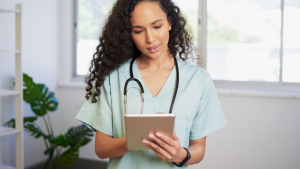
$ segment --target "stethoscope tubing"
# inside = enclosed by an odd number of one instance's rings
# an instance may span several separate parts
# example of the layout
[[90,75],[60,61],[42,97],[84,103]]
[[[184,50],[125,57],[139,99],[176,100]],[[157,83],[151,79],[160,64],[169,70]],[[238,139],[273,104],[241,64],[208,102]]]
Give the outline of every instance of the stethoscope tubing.
[[[134,58],[133,58],[130,64],[130,78],[125,82],[124,89],[124,96],[125,110],[126,112],[124,113],[128,114],[127,105],[127,86],[130,81],[136,81],[138,84],[141,90],[141,103],[142,105],[141,110],[141,114],[143,114],[144,94],[144,89],[141,83],[138,79],[134,78],[132,70],[132,67],[134,62],[137,57],[136,57]],[[179,84],[179,70],[176,57],[174,56],[173,56],[175,61],[176,75],[176,84],[175,89],[172,100],[170,107],[169,114],[172,114],[173,108],[177,93]]]
[[174,104],[178,89],[179,83],[179,70],[176,57],[174,56],[175,63],[176,73],[176,85],[172,100],[170,107],[169,114],[172,114],[172,112]]
[[144,90],[142,85],[139,80],[133,77],[129,78],[125,83],[124,88],[124,95],[125,105],[126,115],[128,111],[127,108],[127,86],[129,82],[133,80],[134,81],[135,81],[139,84],[141,91],[141,106],[142,104],[141,110],[141,114],[143,114],[143,109],[144,99],[144,95],[143,97],[144,93]]

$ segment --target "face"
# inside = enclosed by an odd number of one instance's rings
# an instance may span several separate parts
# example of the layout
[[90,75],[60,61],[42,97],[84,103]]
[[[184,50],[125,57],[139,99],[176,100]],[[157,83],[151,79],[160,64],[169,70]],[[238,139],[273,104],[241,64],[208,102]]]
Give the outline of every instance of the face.
[[167,19],[167,16],[161,8],[157,2],[148,2],[144,1],[139,3],[135,6],[134,10],[131,14],[131,20],[132,28],[131,32],[132,38],[134,42],[137,47],[142,53],[144,55],[153,59],[163,56],[169,55],[168,51],[169,33],[170,29],[171,31],[171,26]]

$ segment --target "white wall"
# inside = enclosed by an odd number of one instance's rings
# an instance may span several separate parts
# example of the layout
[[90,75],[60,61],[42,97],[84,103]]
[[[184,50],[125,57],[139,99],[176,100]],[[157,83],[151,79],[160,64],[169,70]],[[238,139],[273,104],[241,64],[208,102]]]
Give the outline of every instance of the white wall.
[[219,96],[222,108],[226,119],[228,123],[224,128],[208,137],[207,140],[206,155],[202,163],[190,168],[193,169],[199,168],[214,169],[270,169],[296,169],[300,167],[299,155],[300,147],[300,137],[299,133],[300,125],[299,121],[300,117],[300,99],[294,99],[263,98],[253,97],[241,97]]
[[[62,100],[59,111],[61,115],[61,121],[64,121],[61,125],[61,131],[67,131],[71,126],[75,126],[83,124],[75,118],[82,105],[85,100],[85,89],[84,87],[80,88],[67,87],[63,87],[58,89],[58,90],[60,94],[58,98],[60,100]],[[83,147],[80,148],[80,151],[79,156],[82,158],[92,159],[97,160],[101,160],[96,155],[94,151],[94,143],[95,145],[94,138],[93,138],[91,142],[87,145]],[[103,160],[106,161],[108,160]]]
[[[58,8],[58,0],[0,0],[0,8],[15,8],[16,3],[22,3],[22,50],[23,72],[31,76],[36,83],[43,83],[47,85],[50,91],[56,92],[57,87],[58,61]],[[26,132],[24,134],[24,157],[25,167],[47,159],[43,152],[46,148],[42,139],[35,139]],[[14,15],[0,13],[0,49],[14,49]],[[14,56],[11,54],[7,54],[1,53],[1,76],[2,88],[9,89],[13,89],[12,83],[14,76]],[[11,165],[15,165],[15,146],[14,136],[7,136],[2,139],[2,160],[4,164]],[[2,97],[1,116],[1,124],[13,117],[13,110],[14,104],[11,104],[12,97]],[[60,116],[58,112],[53,112],[50,116],[54,130],[57,135],[60,131]],[[34,115],[28,104],[24,102],[24,116],[32,116]],[[46,130],[43,120],[39,118],[38,123],[45,132]]]

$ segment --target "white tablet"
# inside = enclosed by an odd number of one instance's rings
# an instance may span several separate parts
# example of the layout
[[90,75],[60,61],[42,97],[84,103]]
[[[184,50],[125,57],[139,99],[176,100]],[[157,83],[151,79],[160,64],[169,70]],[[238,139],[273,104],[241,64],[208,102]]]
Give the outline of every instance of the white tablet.
[[154,133],[159,132],[168,136],[171,138],[173,137],[174,124],[175,116],[174,114],[125,114],[124,118],[125,120],[126,139],[127,149],[130,150],[145,150],[150,149],[144,145],[143,146],[142,140],[145,138],[151,140],[148,136],[150,132]]

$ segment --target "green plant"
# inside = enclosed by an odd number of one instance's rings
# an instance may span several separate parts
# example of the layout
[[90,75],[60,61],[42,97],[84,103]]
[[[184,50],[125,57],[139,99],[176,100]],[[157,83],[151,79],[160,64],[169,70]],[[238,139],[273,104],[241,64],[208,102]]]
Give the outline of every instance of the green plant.
[[[23,87],[24,85],[23,93],[23,97],[24,101],[30,104],[32,110],[36,116],[28,117],[24,117],[24,122],[23,126],[25,131],[29,132],[30,134],[36,138],[43,137],[46,148],[44,152],[45,155],[48,155],[48,159],[44,167],[46,169],[52,160],[52,169],[55,169],[60,162],[63,166],[68,167],[72,166],[77,161],[79,154],[79,148],[92,140],[88,137],[93,137],[93,132],[83,124],[75,127],[71,127],[65,134],[61,134],[57,136],[54,136],[53,130],[48,112],[55,111],[58,107],[58,101],[54,96],[54,92],[48,92],[48,88],[43,84],[38,84],[34,83],[31,77],[24,73],[23,76]],[[47,129],[47,134],[43,132],[37,123],[34,123],[39,117],[43,118]],[[9,127],[15,128],[15,119],[11,119],[3,124],[4,126]]]

